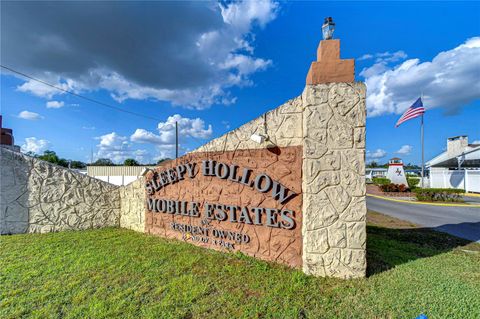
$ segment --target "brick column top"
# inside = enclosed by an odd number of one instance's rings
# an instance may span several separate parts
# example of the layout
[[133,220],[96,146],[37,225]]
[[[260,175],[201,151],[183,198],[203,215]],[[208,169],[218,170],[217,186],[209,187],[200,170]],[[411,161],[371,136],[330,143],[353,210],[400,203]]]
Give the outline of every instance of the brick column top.
[[306,85],[312,85],[325,83],[342,82],[354,82],[354,59],[350,59],[344,60],[340,59],[340,40],[336,39],[337,40],[321,40],[317,50],[317,62],[312,62],[306,78]]

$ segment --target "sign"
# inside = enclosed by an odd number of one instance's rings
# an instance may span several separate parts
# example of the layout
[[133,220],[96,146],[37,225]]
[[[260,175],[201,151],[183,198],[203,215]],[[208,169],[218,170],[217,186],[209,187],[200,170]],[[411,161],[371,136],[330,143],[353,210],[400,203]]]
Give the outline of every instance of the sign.
[[[251,240],[248,235],[237,232],[226,231],[208,227],[212,220],[223,222],[246,224],[286,229],[292,229],[296,226],[294,218],[295,213],[293,210],[285,209],[239,206],[220,203],[203,202],[203,210],[200,209],[200,203],[195,201],[185,201],[161,198],[148,197],[146,205],[149,212],[176,215],[201,219],[204,227],[195,226],[173,222],[169,225],[172,229],[182,233],[184,239],[190,239],[207,243],[210,236],[214,236],[213,243],[233,249],[234,245],[223,240],[227,239],[239,243],[247,243]],[[250,168],[241,168],[237,165],[209,160],[204,160],[201,164],[201,172],[203,176],[210,176],[240,184],[245,185],[261,193],[269,193],[272,198],[280,203],[284,204],[297,194],[292,191],[277,181],[272,179],[268,174],[262,173],[254,176]],[[150,180],[146,182],[145,187],[147,194],[151,196],[162,189],[186,179],[194,179],[197,175],[197,163],[186,163],[159,172],[155,172]]]
[[180,160],[168,162],[147,175],[145,180],[146,204],[146,232],[164,237],[180,239],[198,246],[221,250],[240,251],[262,259],[282,262],[298,268],[302,263],[301,252],[302,248],[301,233],[302,224],[301,165],[301,147],[288,147],[274,153],[266,149],[211,153],[196,153],[188,154]]

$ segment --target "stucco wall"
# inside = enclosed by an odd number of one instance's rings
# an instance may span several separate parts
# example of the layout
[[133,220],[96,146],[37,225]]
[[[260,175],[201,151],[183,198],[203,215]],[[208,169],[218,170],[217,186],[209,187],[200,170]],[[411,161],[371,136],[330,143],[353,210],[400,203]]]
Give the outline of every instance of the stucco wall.
[[134,230],[140,232],[145,232],[145,216],[146,212],[145,207],[145,199],[144,178],[142,177],[128,185],[120,187],[119,189],[121,201],[120,206],[121,206],[120,217],[120,227]]
[[9,234],[60,231],[115,226],[119,226],[120,206],[120,194],[116,186],[95,179],[49,163],[0,147],[0,234]]
[[[245,124],[240,127],[229,132],[224,135],[209,142],[192,152],[213,152],[234,151],[238,149],[261,149],[273,146],[281,147],[296,146],[302,145],[302,98],[298,97],[288,101],[284,104]],[[269,138],[265,143],[260,144],[250,139],[252,134],[260,134]]]
[[366,266],[366,256],[365,147],[365,122],[366,114],[365,101],[366,89],[364,83],[334,83],[330,84],[308,85],[302,94],[303,106],[303,134],[304,138],[303,157],[303,222],[303,263],[304,273],[320,276],[330,276],[346,278],[365,276]]

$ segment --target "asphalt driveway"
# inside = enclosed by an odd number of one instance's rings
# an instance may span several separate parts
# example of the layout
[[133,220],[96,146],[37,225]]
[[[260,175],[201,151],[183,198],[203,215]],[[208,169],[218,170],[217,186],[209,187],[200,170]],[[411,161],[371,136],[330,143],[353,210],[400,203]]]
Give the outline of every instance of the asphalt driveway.
[[414,204],[390,201],[374,197],[367,196],[367,208],[373,211],[412,222],[419,225],[437,230],[480,243],[480,208],[476,207],[461,207],[441,206]]

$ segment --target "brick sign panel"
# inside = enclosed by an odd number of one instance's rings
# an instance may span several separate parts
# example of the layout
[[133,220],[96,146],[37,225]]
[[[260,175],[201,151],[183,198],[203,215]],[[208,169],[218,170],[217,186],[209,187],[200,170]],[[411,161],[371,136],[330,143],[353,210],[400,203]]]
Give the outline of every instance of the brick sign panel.
[[292,146],[291,147],[241,150],[222,152],[213,152],[191,153],[162,165],[147,175],[145,187],[147,193],[146,232],[156,235],[183,240],[199,246],[220,250],[239,251],[264,260],[280,262],[299,269],[302,265],[302,146]]

